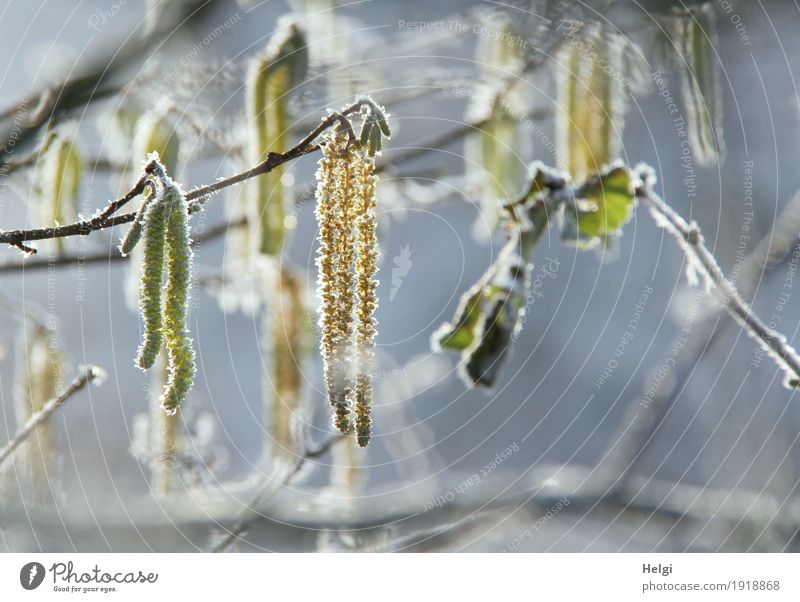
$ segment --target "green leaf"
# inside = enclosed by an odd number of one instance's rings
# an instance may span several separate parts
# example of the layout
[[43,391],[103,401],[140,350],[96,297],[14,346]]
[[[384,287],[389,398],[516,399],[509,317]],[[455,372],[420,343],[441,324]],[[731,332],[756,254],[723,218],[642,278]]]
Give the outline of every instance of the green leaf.
[[461,299],[452,322],[443,324],[434,334],[432,339],[435,347],[457,351],[462,351],[470,346],[475,339],[477,328],[481,319],[481,307],[483,303],[484,284],[480,282],[464,294]]
[[583,246],[590,246],[618,232],[629,218],[634,202],[634,188],[632,176],[626,167],[616,166],[599,175],[591,176],[576,192],[577,202],[575,207],[565,209],[562,236],[564,240],[577,242]]
[[492,300],[481,326],[477,343],[466,355],[466,362],[464,366],[464,372],[471,384],[492,387],[511,348],[512,335],[516,327],[519,314],[518,304],[505,294],[499,294]]

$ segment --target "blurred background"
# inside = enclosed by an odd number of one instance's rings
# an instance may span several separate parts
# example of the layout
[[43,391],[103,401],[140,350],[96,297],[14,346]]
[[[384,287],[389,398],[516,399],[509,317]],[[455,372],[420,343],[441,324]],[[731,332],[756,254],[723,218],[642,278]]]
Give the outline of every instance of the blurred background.
[[[279,184],[286,208],[286,237],[276,259],[292,270],[300,291],[288,304],[309,335],[294,363],[302,377],[290,412],[292,437],[276,426],[270,345],[264,343],[265,316],[281,291],[265,287],[260,263],[241,251],[246,187],[232,187],[210,198],[191,221],[197,244],[190,324],[198,366],[194,387],[173,425],[152,409],[154,378],[133,365],[142,330],[136,307],[138,262],[117,259],[121,228],[39,245],[38,256],[27,258],[10,246],[0,260],[3,324],[0,371],[0,440],[10,439],[27,417],[23,399],[49,378],[60,392],[84,364],[99,365],[108,374],[104,383],[78,392],[1,467],[0,548],[7,551],[645,551],[797,551],[800,414],[795,392],[782,387],[782,372],[701,287],[688,285],[681,249],[640,205],[619,235],[588,246],[564,240],[557,219],[535,249],[523,326],[492,390],[471,388],[459,376],[459,355],[431,351],[431,337],[496,258],[505,240],[496,201],[518,197],[533,159],[584,176],[611,159],[654,166],[659,194],[682,215],[697,222],[720,265],[765,322],[793,341],[800,321],[794,288],[800,257],[800,172],[797,168],[799,15],[794,2],[482,2],[298,1],[0,2],[4,168],[0,185],[0,223],[4,229],[41,226],[49,180],[42,147],[50,131],[80,154],[74,213],[87,217],[130,189],[149,149],[173,152],[175,176],[187,190],[248,167],[253,126],[247,96],[253,67],[290,14],[309,45],[309,70],[284,93],[289,143],[300,140],[323,116],[365,92],[388,109],[393,135],[384,145],[378,194],[380,273],[373,440],[366,449],[333,439],[316,342],[316,230],[313,191],[317,154],[287,165]],[[177,448],[163,452],[165,431]]]

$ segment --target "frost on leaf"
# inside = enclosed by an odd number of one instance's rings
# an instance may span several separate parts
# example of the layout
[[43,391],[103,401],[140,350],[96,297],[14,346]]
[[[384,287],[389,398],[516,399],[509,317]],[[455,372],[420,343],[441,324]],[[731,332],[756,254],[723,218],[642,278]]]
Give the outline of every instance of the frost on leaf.
[[603,242],[619,232],[630,216],[635,202],[635,180],[627,167],[617,165],[611,167],[599,175],[592,176],[575,191],[576,203],[564,208],[562,234],[562,239],[576,244],[582,248],[587,248]]
[[513,339],[520,326],[521,319],[524,314],[531,265],[520,256],[521,241],[518,234],[511,237],[496,261],[489,269],[478,284],[464,294],[452,322],[444,324],[432,337],[432,347],[436,350],[447,349],[460,352],[462,357],[461,376],[468,384],[490,387],[495,383],[500,370],[510,351]]

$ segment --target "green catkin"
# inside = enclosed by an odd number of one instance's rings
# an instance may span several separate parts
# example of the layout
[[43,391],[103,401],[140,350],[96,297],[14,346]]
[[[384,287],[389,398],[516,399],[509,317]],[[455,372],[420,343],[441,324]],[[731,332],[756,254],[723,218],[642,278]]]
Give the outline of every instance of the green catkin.
[[167,215],[166,235],[167,257],[167,279],[163,312],[163,326],[164,338],[169,358],[169,374],[167,386],[161,398],[161,405],[167,415],[173,416],[191,388],[195,370],[194,353],[188,333],[187,321],[191,283],[191,266],[193,253],[190,242],[188,219],[188,206],[183,192],[178,185],[165,176],[165,192],[161,203],[166,207]]
[[686,128],[693,155],[700,165],[714,165],[725,152],[721,121],[723,96],[720,92],[718,65],[715,60],[716,28],[711,8],[707,5],[701,5],[675,18],[675,34],[680,50],[681,92],[686,118]]
[[[163,106],[143,113],[133,124],[133,133],[131,143],[134,158],[141,160],[150,157],[152,153],[157,153],[158,159],[168,174],[177,173],[180,144],[180,139],[176,131],[167,118],[167,107]],[[149,187],[145,191],[136,221],[134,221],[120,247],[121,254],[131,256],[128,265],[128,277],[125,282],[126,303],[134,312],[139,306],[140,277],[143,249],[135,247],[143,231],[144,212],[150,196],[155,196],[155,190]],[[130,127],[128,122],[132,119],[128,114],[123,114],[126,129]],[[155,177],[151,181],[155,185]]]
[[[297,25],[291,22],[281,24],[265,52],[251,63],[247,89],[247,112],[252,134],[249,141],[249,159],[251,166],[264,161],[270,152],[282,152],[287,149],[288,103],[290,90],[301,82],[307,70],[308,58],[305,36]],[[274,256],[279,253],[283,245],[285,234],[285,205],[283,176],[284,168],[280,166],[254,179],[249,185],[252,192],[250,226],[255,235],[251,237],[258,253]]]
[[148,203],[144,218],[143,234],[144,244],[141,264],[139,306],[144,328],[143,340],[139,350],[136,362],[139,367],[146,370],[154,365],[162,344],[162,287],[165,263],[165,250],[168,216],[168,206],[163,198],[156,197],[154,201]]
[[146,184],[143,196],[143,201],[130,228],[121,242],[119,248],[121,255],[126,256],[130,255],[138,243],[141,239],[144,229],[144,218],[150,201],[155,195],[155,183],[151,180]]
[[[44,168],[42,174],[42,187],[44,199],[42,206],[42,223],[46,225],[63,224],[73,221],[77,215],[77,205],[80,186],[82,166],[80,154],[74,141],[65,138],[58,134],[52,134],[46,139],[44,147]],[[58,238],[53,241],[59,253],[63,250],[64,239]]]
[[134,155],[137,160],[148,156],[154,152],[158,153],[160,162],[164,167],[167,173],[172,174],[177,173],[180,149],[180,139],[176,130],[167,118],[168,107],[160,107],[144,113],[137,121],[134,133],[133,145]]
[[[529,141],[521,135],[520,118],[528,111],[520,85],[506,91],[508,74],[519,72],[524,64],[524,52],[522,46],[508,43],[509,39],[522,39],[514,23],[497,15],[493,15],[497,23],[492,26],[495,31],[502,32],[503,36],[482,38],[476,46],[476,60],[482,68],[482,78],[487,80],[470,102],[467,119],[486,120],[479,137],[468,141],[466,149],[469,158],[482,167],[479,179],[481,190],[481,212],[484,222],[494,229],[499,222],[499,201],[513,196],[524,179],[525,166],[520,157]],[[504,90],[501,102],[493,102],[497,93]]]
[[356,286],[358,305],[356,316],[356,341],[355,425],[356,439],[359,446],[364,448],[371,438],[371,410],[373,393],[371,371],[374,354],[374,341],[376,334],[376,321],[374,316],[377,308],[377,298],[376,291],[378,283],[375,277],[378,262],[377,229],[375,188],[377,181],[374,159],[362,150],[358,150],[355,164],[356,194],[354,200],[356,204],[357,257],[355,262]]

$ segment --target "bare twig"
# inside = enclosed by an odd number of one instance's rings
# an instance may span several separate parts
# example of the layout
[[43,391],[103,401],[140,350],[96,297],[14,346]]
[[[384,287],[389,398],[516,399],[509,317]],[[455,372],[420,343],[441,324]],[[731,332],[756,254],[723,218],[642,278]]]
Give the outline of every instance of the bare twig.
[[40,411],[31,416],[25,424],[15,434],[11,439],[0,451],[0,465],[4,462],[26,439],[36,428],[47,420],[62,404],[88,384],[101,377],[103,373],[101,369],[95,366],[87,366],[81,372],[59,396],[47,402]]
[[[40,257],[12,262],[0,263],[0,273],[19,271],[23,270],[28,271],[68,265],[78,265],[83,266],[88,265],[124,261],[131,256],[118,253],[99,252],[87,255],[77,254],[67,254],[50,257]],[[215,239],[225,235],[229,230],[246,226],[246,218],[243,217],[230,222],[226,222],[215,225],[193,237],[191,243],[195,246]]]
[[[610,486],[619,492],[628,488],[630,479],[646,454],[649,444],[675,401],[703,357],[711,351],[733,322],[721,306],[698,317],[690,332],[686,333],[685,345],[673,368],[675,378],[663,383],[652,397],[645,413],[638,403],[631,405],[623,419],[617,436],[611,436],[605,470],[602,471]],[[787,204],[775,221],[774,226],[742,261],[736,283],[741,295],[749,299],[753,296],[764,276],[769,274],[789,256],[798,243],[797,233],[800,228],[800,194],[796,194]]]
[[322,443],[297,456],[294,466],[289,470],[277,486],[270,487],[269,483],[265,483],[251,501],[240,517],[230,529],[226,529],[226,534],[220,541],[212,545],[208,551],[214,553],[225,552],[238,539],[246,532],[252,523],[259,516],[256,508],[262,505],[272,497],[279,489],[288,485],[300,471],[307,461],[321,456],[327,453],[336,442],[345,439],[348,435],[337,434],[331,436]]
[[642,186],[637,191],[637,196],[647,204],[655,220],[675,237],[690,262],[690,268],[696,270],[709,288],[716,288],[720,293],[720,300],[724,308],[744,327],[747,332],[786,373],[788,385],[796,386],[800,385],[800,357],[783,335],[770,328],[753,312],[751,307],[742,299],[733,283],[726,278],[713,255],[705,245],[702,235],[696,223],[688,223],[656,194],[644,177]]

